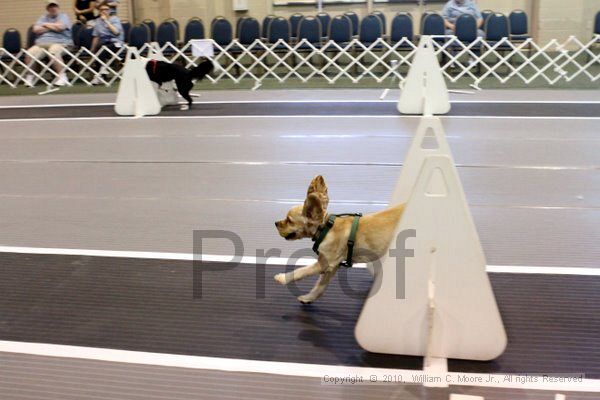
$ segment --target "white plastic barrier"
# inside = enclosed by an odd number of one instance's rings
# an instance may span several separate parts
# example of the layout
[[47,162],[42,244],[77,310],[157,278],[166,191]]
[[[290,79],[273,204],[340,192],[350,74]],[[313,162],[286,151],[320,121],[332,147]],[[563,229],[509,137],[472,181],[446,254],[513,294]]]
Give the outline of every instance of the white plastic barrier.
[[[406,203],[405,209],[392,241],[389,254],[383,257],[381,270],[375,272],[374,283],[356,325],[355,336],[361,347],[372,352],[403,355],[424,356],[426,366],[440,359],[451,358],[478,360],[488,360],[498,357],[506,348],[507,338],[486,269],[486,260],[443,129],[440,118],[432,116],[434,112],[448,112],[450,108],[447,90],[436,59],[430,47],[430,39],[425,38],[421,43],[413,69],[409,73],[399,104],[399,109],[425,113],[410,147],[390,204]],[[406,249],[413,249],[414,253],[405,259],[406,251],[396,246],[404,246],[406,236]]]
[[162,107],[155,89],[146,72],[145,67],[146,61],[142,59],[136,49],[130,47],[128,49],[122,78],[120,83],[114,108],[118,115],[139,117],[147,115],[156,115],[160,113]]
[[[397,107],[400,112],[406,114],[447,114],[450,110],[450,104],[448,90],[439,64],[433,48],[433,39],[429,36],[422,36],[415,56],[411,67],[405,81],[401,87],[402,91]],[[426,104],[430,109],[424,110]]]

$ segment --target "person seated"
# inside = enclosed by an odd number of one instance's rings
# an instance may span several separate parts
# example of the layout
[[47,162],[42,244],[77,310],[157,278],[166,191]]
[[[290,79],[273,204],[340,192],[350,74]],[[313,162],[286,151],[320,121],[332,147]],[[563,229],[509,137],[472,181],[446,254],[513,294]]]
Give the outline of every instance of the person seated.
[[[104,49],[97,54],[98,59],[95,63],[95,72],[102,74],[107,73],[105,64],[101,66],[100,60],[104,64],[114,56],[111,53],[117,53],[123,47],[124,39],[124,31],[119,18],[115,15],[110,15],[111,8],[108,1],[102,1],[98,7],[99,15],[96,21],[92,35],[93,37],[91,51],[94,53],[104,46]],[[91,82],[93,84],[100,84],[101,82],[98,73]]]
[[446,31],[446,35],[454,35],[456,27],[455,26],[456,20],[463,14],[467,14],[471,15],[475,18],[478,30],[478,37],[484,37],[484,33],[482,29],[483,21],[482,15],[475,3],[471,0],[449,0],[444,6],[442,13],[444,20]]
[[[66,46],[72,46],[71,22],[66,14],[60,11],[59,0],[46,0],[46,9],[47,13],[40,17],[33,27],[33,32],[36,36],[35,43],[28,51],[29,55],[26,56],[25,61],[29,68],[35,69],[39,64],[33,65],[33,59],[40,60],[44,58],[46,54],[45,51],[50,52],[52,68],[57,72],[58,76],[54,82],[55,85],[60,86],[68,84],[68,80],[65,72],[62,56]],[[34,77],[33,73],[28,73],[25,79],[27,85],[33,86]]]
[[96,5],[96,0],[74,0],[74,6],[73,6],[75,14],[76,19],[84,24],[91,22],[96,18],[94,12]]

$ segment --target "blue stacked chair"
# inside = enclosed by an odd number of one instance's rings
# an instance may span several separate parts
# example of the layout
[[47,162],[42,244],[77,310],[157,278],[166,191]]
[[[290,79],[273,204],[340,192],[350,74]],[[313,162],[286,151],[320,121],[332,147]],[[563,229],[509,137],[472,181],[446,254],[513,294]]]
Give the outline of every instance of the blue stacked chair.
[[9,28],[4,32],[2,46],[7,53],[16,54],[21,50],[21,36],[19,31],[13,28]]
[[455,35],[459,41],[465,44],[471,43],[477,39],[477,21],[472,15],[468,14],[461,14],[457,19],[455,25]]
[[276,16],[274,15],[269,15],[265,16],[262,22],[262,26],[261,35],[262,38],[267,39],[268,35],[268,31],[270,23]]
[[[264,50],[262,43],[260,40],[261,36],[260,24],[259,21],[252,17],[245,17],[239,21],[238,20],[237,37],[241,46],[235,46],[231,51],[235,57],[239,57],[243,50],[242,46],[247,48],[252,52],[259,52]],[[236,73],[239,77],[240,73],[240,65],[236,63],[235,67]]]
[[238,39],[241,44],[246,45],[250,45],[254,42],[261,37],[260,26],[259,22],[255,18],[249,17],[245,17],[239,26],[238,35]]
[[[291,29],[290,24],[288,20],[282,17],[275,17],[270,21],[268,29],[267,38],[268,43],[272,44],[278,42],[276,41],[282,40],[287,43],[291,42],[290,41],[291,35]],[[275,47],[275,50],[282,50],[288,48],[282,44],[280,44]]]
[[343,15],[339,15],[331,19],[327,32],[328,39],[334,42],[342,47],[346,46],[352,39],[352,22],[347,16]]
[[[129,33],[129,38],[128,42],[130,46],[136,47],[138,49],[142,48],[145,44],[151,41],[151,34],[150,29],[147,24],[142,23],[136,26],[132,27]],[[84,47],[84,40],[82,36],[80,36],[81,47]],[[82,31],[83,34],[87,29]]]
[[427,10],[421,14],[420,25],[419,29],[421,33],[423,31],[423,27],[425,19],[428,15],[433,14],[439,14],[438,12],[430,10]]
[[372,15],[376,15],[380,19],[382,24],[382,28],[383,36],[385,36],[387,32],[386,29],[386,18],[384,13],[376,10],[371,13]]
[[[307,16],[300,21],[298,27],[297,39],[299,44],[297,48],[298,52],[311,52],[312,49],[311,45],[316,48],[320,48],[322,44],[323,32],[320,20],[318,18],[311,16]],[[293,62],[296,66],[296,57],[293,55]],[[300,43],[304,41],[306,43]]]
[[[93,27],[87,27],[79,30],[79,44],[80,48],[84,48],[90,50],[91,50],[92,46],[93,37],[92,35],[93,31]],[[144,32],[148,32],[145,29]],[[143,42],[146,43],[147,41]],[[140,45],[138,48],[141,47]]]
[[[233,29],[231,24],[228,20],[223,17],[219,16],[219,17],[214,18],[211,24],[211,37],[215,43],[222,47],[226,47],[232,42],[233,38]],[[215,49],[216,52],[221,50]]]
[[353,37],[358,35],[359,25],[359,19],[358,15],[354,12],[353,11],[349,11],[344,13],[344,15],[350,19],[352,23],[352,33]]
[[[598,11],[595,18],[594,19],[594,30],[592,39],[596,39],[595,40],[590,49],[591,52],[594,52],[594,50],[599,43],[600,45],[600,11]],[[592,54],[588,53],[587,54],[587,62],[589,63],[592,59]]]
[[184,43],[187,44],[190,40],[197,39],[205,39],[205,32],[203,23],[201,19],[197,17],[193,17],[188,20],[184,29]]
[[[173,22],[165,21],[160,24],[157,29],[157,35],[156,40],[161,48],[169,43],[173,46],[177,46],[177,27]],[[167,52],[171,52],[174,51],[170,48],[164,50]]]
[[524,41],[529,38],[528,23],[528,18],[526,13],[522,10],[514,10],[509,14],[510,30],[510,34],[511,40],[516,41]]
[[72,40],[75,47],[75,48],[79,48],[80,47],[79,38],[79,31],[85,27],[85,25],[79,21],[77,21],[72,24],[71,29]]
[[326,52],[339,52],[338,48],[335,45],[346,48],[353,39],[352,30],[352,22],[346,15],[339,15],[332,18],[329,24],[327,32],[328,40],[321,51]]
[[295,39],[297,37],[298,33],[298,28],[300,21],[304,18],[303,14],[299,13],[295,13],[289,17],[289,19],[291,30],[291,37]]
[[[367,47],[372,46],[371,51],[383,48],[381,43],[373,45],[378,39],[382,38],[383,34],[383,30],[382,23],[379,17],[375,15],[371,14],[363,18],[360,23],[359,34],[358,39],[363,45]],[[357,44],[356,46],[356,50],[361,51],[362,47]],[[358,72],[358,64],[355,64],[355,72],[359,73]],[[363,60],[367,60],[364,57]]]
[[131,24],[129,21],[125,20],[121,22],[123,30],[124,40],[127,43],[129,37],[129,33],[131,29]]
[[[595,16],[594,22],[593,37],[595,40],[590,50],[593,52],[595,47],[599,44],[600,44],[600,11],[598,11]],[[588,53],[587,60],[588,64],[591,61],[592,55]]]
[[[274,17],[269,23],[267,33],[267,43],[271,45],[281,40],[286,43],[290,43],[291,35],[291,29],[290,24],[288,20],[282,17]],[[271,47],[272,51],[277,53],[280,52],[287,52],[287,45],[281,43]],[[268,57],[265,57],[264,62],[269,65]]]
[[439,43],[446,41],[442,36],[446,35],[445,34],[445,26],[443,17],[439,14],[435,13],[428,13],[424,18],[422,24],[421,30],[421,34],[423,35],[440,36],[433,39],[434,40]]
[[27,31],[27,36],[26,38],[27,42],[26,44],[28,49],[34,45],[36,37],[35,33],[33,31],[33,25],[30,25]]
[[[9,60],[18,54],[21,50],[21,36],[19,31],[13,28],[9,28],[4,32],[3,37],[2,46],[4,49],[4,51],[0,51],[0,60]],[[0,72],[4,72],[2,67],[0,68]]]
[[[486,18],[485,31],[486,35],[485,40],[491,46],[498,46],[494,49],[500,53],[512,50],[509,43],[506,39],[510,39],[510,22],[506,15],[499,13],[495,13]],[[501,45],[497,42],[504,41]]]
[[[479,43],[471,44],[477,40],[478,36],[477,20],[471,14],[463,14],[458,17],[455,24],[455,35],[457,39],[453,44],[453,49],[461,51],[464,46],[470,46],[470,51],[476,54],[480,54],[481,44]],[[477,62],[478,70],[481,68],[481,64]],[[470,67],[474,66],[475,60],[473,60],[473,64],[470,64]]]
[[316,16],[319,20],[320,21],[323,33],[323,36],[326,37],[328,33],[328,30],[331,19],[331,17],[328,13],[324,12],[319,12]]
[[[316,47],[320,47],[321,43],[321,40],[323,36],[323,32],[320,20],[317,18],[312,16],[308,16],[303,18],[298,24],[297,37],[298,42],[305,40],[309,43]],[[310,46],[306,43],[304,43],[297,48],[299,49],[310,49]]]
[[485,28],[485,24],[487,20],[487,19],[490,15],[494,14],[494,11],[488,9],[486,10],[481,11],[483,21],[483,25]]
[[486,41],[493,45],[505,38],[510,38],[510,23],[508,18],[504,14],[500,13],[494,13],[487,18],[485,26],[486,38],[485,36]]
[[[382,23],[379,17],[375,15],[371,14],[363,18],[360,23],[359,36],[359,41],[365,45],[365,46],[369,46],[375,42],[383,36],[383,28]],[[375,46],[378,48],[382,45],[381,44]]]
[[174,18],[168,18],[163,21],[164,22],[168,22],[173,23],[176,29],[176,40],[179,41],[180,37],[180,25],[178,20]]
[[150,40],[148,41],[155,41],[156,39],[156,25],[154,21],[150,19],[146,19],[142,21],[142,24],[146,25],[149,29],[150,35]]
[[243,22],[247,17],[239,17],[236,23],[236,37],[239,38],[240,31],[240,27]]
[[[413,20],[409,13],[398,13],[392,20],[391,26],[390,41],[393,44],[397,43],[405,39],[412,42],[414,35]],[[398,47],[402,48],[413,48],[410,44],[405,42]]]

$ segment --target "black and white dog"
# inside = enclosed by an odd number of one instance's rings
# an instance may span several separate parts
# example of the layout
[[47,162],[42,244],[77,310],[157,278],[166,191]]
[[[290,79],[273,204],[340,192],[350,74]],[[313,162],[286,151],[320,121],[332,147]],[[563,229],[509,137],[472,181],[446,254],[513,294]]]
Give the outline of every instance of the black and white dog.
[[157,83],[160,87],[162,83],[174,80],[179,94],[188,101],[188,107],[192,107],[192,100],[190,92],[194,85],[194,80],[201,80],[214,69],[213,61],[206,60],[193,68],[189,69],[177,64],[173,64],[163,61],[149,60],[146,65],[146,70],[151,81]]

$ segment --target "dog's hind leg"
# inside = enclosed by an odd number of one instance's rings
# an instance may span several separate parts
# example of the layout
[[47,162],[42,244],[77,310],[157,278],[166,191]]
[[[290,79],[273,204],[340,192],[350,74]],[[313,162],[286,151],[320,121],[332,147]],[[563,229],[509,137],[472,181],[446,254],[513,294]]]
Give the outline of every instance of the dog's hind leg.
[[321,264],[318,261],[310,265],[298,268],[292,271],[285,273],[280,273],[274,276],[275,281],[283,285],[285,285],[298,280],[303,279],[310,276],[316,275],[322,272]]
[[329,270],[321,274],[318,281],[308,294],[302,295],[297,298],[301,303],[306,304],[312,303],[321,297],[330,283],[331,280],[337,271],[338,267],[333,270]]
[[175,81],[177,82],[176,83],[177,89],[179,93],[188,103],[188,108],[191,108],[193,101],[190,95],[190,92],[193,87],[193,82],[180,79]]

